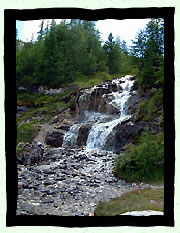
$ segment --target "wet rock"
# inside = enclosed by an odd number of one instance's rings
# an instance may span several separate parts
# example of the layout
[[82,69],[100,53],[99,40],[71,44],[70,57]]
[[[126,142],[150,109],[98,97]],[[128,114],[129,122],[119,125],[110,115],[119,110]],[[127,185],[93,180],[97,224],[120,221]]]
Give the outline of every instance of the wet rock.
[[140,124],[135,124],[130,120],[127,121],[129,122],[119,124],[115,127],[114,131],[110,134],[109,135],[106,142],[106,147],[111,149],[111,150],[119,153],[123,146],[131,142],[135,142],[135,140],[137,140],[141,133],[144,129],[144,125]]
[[115,92],[118,90],[117,86],[114,82],[114,84],[112,84],[112,91]]
[[83,125],[79,128],[77,140],[76,144],[79,146],[87,145],[86,144],[86,142],[88,137],[89,131],[91,127],[91,124],[85,124]]
[[[34,167],[30,166],[26,167],[23,165],[18,165],[19,187],[18,205],[17,214],[46,214],[48,210],[48,214],[69,215],[73,215],[73,211],[76,205],[76,214],[85,216],[92,212],[100,200],[104,200],[104,196],[101,196],[105,177],[109,174],[107,169],[111,169],[110,167],[105,169],[103,173],[97,168],[99,163],[103,163],[103,157],[99,156],[94,157],[90,152],[86,152],[84,149],[77,151],[80,155],[79,158],[83,155],[88,157],[93,156],[93,162],[90,167],[87,160],[78,160],[77,169],[71,167],[74,165],[74,155],[69,156],[67,160],[59,157],[57,152],[61,149],[52,150],[54,149],[47,148],[52,155]],[[60,169],[59,164],[67,164],[67,167]],[[56,154],[56,162],[50,161]],[[62,209],[62,201],[63,199],[65,208]],[[54,212],[54,207],[59,212]],[[74,200],[76,200],[76,204],[74,207]],[[96,151],[96,154],[102,154],[97,151]],[[106,185],[111,185],[110,183],[106,183]],[[47,165],[47,161],[49,161],[49,165]],[[105,155],[104,151],[101,153]],[[38,171],[41,171],[40,175]],[[32,204],[35,208],[32,208]]]
[[69,125],[64,125],[56,127],[56,129],[59,129],[64,131],[68,131],[70,127]]
[[20,142],[17,146],[18,150],[17,158],[18,162],[28,164],[32,164],[37,162],[41,160],[43,156],[44,151],[44,147],[40,142],[36,142],[33,144]]
[[64,134],[66,133],[62,132],[54,131],[55,132],[51,132],[47,133],[46,137],[45,138],[45,142],[48,146],[49,145],[56,147],[61,147],[63,142]]
[[60,169],[64,169],[68,166],[65,164],[60,164],[59,167]]

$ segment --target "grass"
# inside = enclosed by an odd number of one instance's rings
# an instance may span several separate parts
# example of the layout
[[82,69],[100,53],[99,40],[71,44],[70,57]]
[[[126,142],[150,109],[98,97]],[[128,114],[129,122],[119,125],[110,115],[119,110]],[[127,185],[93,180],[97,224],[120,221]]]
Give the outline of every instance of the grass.
[[32,142],[32,141],[39,129],[38,130],[38,125],[37,125],[32,122],[30,123],[25,123],[21,124],[18,128],[17,126],[17,144],[21,142],[25,142],[24,143],[28,142]]
[[108,80],[111,80],[116,77],[123,77],[127,74],[122,73],[120,74],[109,74],[105,72],[99,72],[94,75],[90,77],[82,75],[83,74],[79,74],[76,78],[75,81],[67,85],[70,86],[75,86],[77,88],[86,88],[93,87],[91,86],[102,84],[100,83],[104,82]]
[[163,213],[164,203],[164,189],[160,188],[156,189],[147,188],[145,189],[140,189],[128,192],[117,198],[115,198],[107,202],[100,202],[97,206],[94,212],[95,217],[96,216],[112,216],[119,215],[126,212],[133,211],[151,210],[158,211],[162,211]]
[[26,91],[17,91],[17,105],[21,106],[22,105],[28,106],[31,107],[40,107],[44,105],[45,104],[50,104],[60,102],[62,102],[62,99],[68,96],[76,90],[73,88],[71,88],[60,94],[48,95],[42,94],[44,93],[38,94],[31,94]]
[[37,117],[40,116],[40,121],[43,123],[51,118],[53,114],[58,114],[59,110],[60,110],[69,106],[70,105],[63,100],[76,90],[72,88],[63,93],[54,95],[36,94],[32,94],[25,92],[20,91],[17,95],[17,104],[19,105],[23,105],[27,106],[32,107],[32,108],[25,112],[19,117],[17,119],[17,126],[24,120],[29,120],[31,121],[33,117]]
[[74,86],[81,89],[82,88],[88,88],[94,85],[96,85],[100,84],[105,81],[108,80],[110,80],[114,77],[104,72],[99,72],[97,73],[93,76],[89,77],[88,76],[80,75],[77,77],[73,83],[69,84],[69,86]]
[[[17,145],[19,144],[18,143],[22,142],[26,143],[27,142],[31,143],[34,138],[39,130],[39,126],[47,121],[48,121],[54,116],[61,110],[64,108],[68,107],[68,104],[61,100],[64,98],[71,93],[72,93],[72,90],[68,90],[67,92],[57,95],[52,96],[38,95],[26,94],[26,98],[28,95],[28,103],[33,103],[33,107],[27,111],[22,114],[21,116],[16,119],[17,129]],[[23,103],[23,98],[24,93],[22,94],[21,94],[19,100],[20,98]],[[18,151],[16,151],[18,156]],[[27,98],[24,100],[27,101]]]
[[146,100],[142,102],[138,105],[137,113],[137,117],[142,120],[147,121],[153,121],[155,117],[159,116],[163,117],[162,113],[163,103],[163,89],[161,88],[158,90],[157,91],[154,87],[154,95],[148,100]]
[[48,104],[44,104],[43,106],[35,108],[33,108],[25,112],[19,117],[16,120],[17,126],[21,123],[22,123],[23,120],[27,120],[32,121],[32,119],[37,118],[37,123],[43,123],[51,119],[52,116],[58,114],[59,111],[64,108],[68,107],[69,105],[63,101],[60,102]]
[[114,170],[114,174],[119,178],[124,179],[128,181],[132,181],[157,182],[163,180],[164,176],[164,135],[163,130],[157,134],[154,135],[147,132],[140,136],[139,143],[135,145],[131,143],[126,145],[123,149],[122,153],[117,157],[116,161],[116,165]]

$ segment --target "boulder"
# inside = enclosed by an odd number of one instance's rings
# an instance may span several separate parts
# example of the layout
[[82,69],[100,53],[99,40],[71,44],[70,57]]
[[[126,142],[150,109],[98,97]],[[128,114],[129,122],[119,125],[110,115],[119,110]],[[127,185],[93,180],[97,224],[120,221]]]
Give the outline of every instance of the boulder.
[[48,145],[55,147],[61,147],[63,142],[64,134],[65,134],[62,130],[61,132],[59,131],[54,131],[52,132],[48,132],[45,138],[45,143]]
[[143,98],[139,96],[137,91],[133,91],[127,103],[127,114],[130,114],[131,116],[135,116],[137,111],[138,105],[143,99],[141,99]]
[[118,90],[117,87],[117,86],[114,82],[112,85],[112,91],[115,92]]
[[68,131],[70,127],[70,125],[60,125],[62,126],[57,126],[56,129],[59,129],[64,131]]
[[79,129],[77,140],[77,145],[80,146],[86,145],[86,142],[88,137],[89,131],[91,127],[91,124],[86,124],[82,125]]
[[42,159],[44,151],[44,146],[39,141],[35,141],[34,144],[26,143],[24,143],[22,142],[17,145],[17,161],[21,163],[27,164],[31,164],[36,163]]
[[114,127],[113,131],[109,134],[106,140],[105,147],[104,149],[107,150],[111,150],[117,153],[119,153],[123,147],[124,146],[129,143],[135,143],[136,141],[139,137],[141,133],[144,129],[145,128],[145,124],[140,122],[135,124],[132,120],[133,119],[130,119],[123,122]]

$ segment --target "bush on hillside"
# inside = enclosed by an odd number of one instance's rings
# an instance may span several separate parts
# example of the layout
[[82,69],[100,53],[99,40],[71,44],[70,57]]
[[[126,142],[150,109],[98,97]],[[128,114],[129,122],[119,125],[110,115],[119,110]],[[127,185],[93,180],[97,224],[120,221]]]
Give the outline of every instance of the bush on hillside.
[[17,127],[17,144],[21,142],[25,142],[24,143],[28,142],[32,142],[33,139],[38,131],[38,127],[36,125],[31,122],[32,123],[24,123]]
[[164,113],[162,113],[163,105],[163,90],[161,87],[158,91],[157,89],[155,90],[154,88],[154,95],[149,99],[142,102],[138,105],[137,114],[138,118],[142,120],[149,121],[154,120],[155,117],[160,115]]
[[123,152],[117,157],[116,162],[116,166],[114,170],[115,175],[130,181],[155,181],[163,178],[164,170],[164,136],[163,132],[159,132],[158,134],[154,135],[146,132],[145,134],[140,137],[139,145],[129,144],[123,148]]

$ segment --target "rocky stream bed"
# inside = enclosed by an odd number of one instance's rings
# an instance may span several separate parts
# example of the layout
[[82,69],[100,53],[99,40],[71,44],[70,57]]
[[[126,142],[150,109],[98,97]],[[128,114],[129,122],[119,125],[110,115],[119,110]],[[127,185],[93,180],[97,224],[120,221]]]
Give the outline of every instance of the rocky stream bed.
[[142,183],[137,185],[134,183],[128,183],[122,180],[116,179],[112,173],[114,165],[114,159],[116,158],[117,154],[111,152],[96,150],[87,150],[84,148],[64,150],[63,148],[58,148],[46,147],[44,153],[45,158],[40,162],[30,165],[18,164],[18,202],[17,215],[47,215],[70,216],[92,216],[97,204],[101,201],[106,201],[119,196],[126,192],[140,188],[152,187],[153,188],[157,188],[160,186],[154,186]]
[[135,112],[138,104],[141,99],[137,91],[133,85],[135,81],[132,75],[127,77],[108,82],[93,88],[79,91],[77,94],[71,97],[72,101],[71,109],[66,110],[51,120],[51,124],[45,123],[42,127],[33,144],[21,145],[24,147],[22,160],[18,161],[18,186],[17,215],[47,215],[70,216],[93,216],[95,208],[99,202],[107,201],[113,198],[118,197],[127,192],[132,190],[150,187],[154,188],[158,188],[162,187],[142,183],[136,184],[117,179],[113,174],[115,160],[123,146],[133,140],[146,126],[143,122],[137,122],[135,118]]

